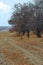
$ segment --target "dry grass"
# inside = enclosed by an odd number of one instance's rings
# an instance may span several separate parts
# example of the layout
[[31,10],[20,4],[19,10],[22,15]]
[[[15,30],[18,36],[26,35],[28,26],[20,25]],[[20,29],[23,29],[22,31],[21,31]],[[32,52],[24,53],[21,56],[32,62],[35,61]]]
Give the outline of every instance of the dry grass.
[[22,36],[22,41],[21,38],[21,37],[16,34],[17,33],[11,33],[13,34],[10,35],[8,36],[16,41],[18,42],[16,43],[20,43],[25,42],[26,44],[29,43],[34,43],[35,42],[36,43],[43,42],[43,38],[37,38],[37,36],[35,34],[31,33],[30,32],[30,36],[31,37],[27,38],[27,35]]
[[[13,33],[10,33],[8,31],[5,32],[3,31],[4,32],[0,31],[0,59],[1,61],[0,61],[0,65],[1,65],[2,62],[2,65],[6,65],[7,64],[7,65],[43,65],[43,38],[37,38],[37,36],[33,34],[31,31],[30,36],[29,38],[27,38],[26,34],[24,36],[22,36],[23,39],[21,40],[21,37],[16,34],[16,32]],[[4,60],[4,57],[5,57],[5,59],[7,59],[7,60]],[[1,56],[1,54],[4,54]],[[5,61],[7,62],[5,63]],[[4,63],[3,60],[4,60]],[[3,56],[5,56],[3,57]],[[3,59],[2,58],[3,58]],[[1,60],[2,59],[2,60]]]

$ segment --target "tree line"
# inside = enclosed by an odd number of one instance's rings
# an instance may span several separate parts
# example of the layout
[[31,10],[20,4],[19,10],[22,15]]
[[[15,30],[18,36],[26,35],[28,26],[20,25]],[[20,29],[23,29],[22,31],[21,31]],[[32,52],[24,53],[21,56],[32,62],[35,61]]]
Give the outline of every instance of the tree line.
[[24,35],[25,32],[27,32],[27,36],[29,37],[29,32],[32,31],[38,36],[36,37],[41,37],[41,33],[43,30],[43,0],[37,0],[39,1],[35,0],[34,1],[33,5],[32,3],[27,3],[21,4],[21,3],[14,5],[14,10],[12,15],[9,21],[8,22],[9,24],[13,26],[13,31],[19,32],[17,33],[20,34]]

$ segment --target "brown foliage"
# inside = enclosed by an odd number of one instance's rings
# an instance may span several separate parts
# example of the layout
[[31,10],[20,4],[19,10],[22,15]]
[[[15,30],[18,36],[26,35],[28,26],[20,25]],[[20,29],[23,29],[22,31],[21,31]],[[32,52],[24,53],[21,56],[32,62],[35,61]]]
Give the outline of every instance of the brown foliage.
[[10,29],[9,30],[10,33],[14,32],[14,28],[12,28]]

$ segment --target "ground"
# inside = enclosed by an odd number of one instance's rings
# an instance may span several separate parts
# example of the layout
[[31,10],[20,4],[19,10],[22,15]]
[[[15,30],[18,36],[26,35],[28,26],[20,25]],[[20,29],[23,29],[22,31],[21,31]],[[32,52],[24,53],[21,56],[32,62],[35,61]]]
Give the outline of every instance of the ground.
[[43,65],[43,35],[42,38],[37,38],[37,36],[36,36],[32,33],[30,33],[30,37],[28,39],[26,35],[26,33],[22,38],[24,39],[21,40],[21,37],[16,35],[15,31],[14,33],[9,33],[8,31],[4,32],[5,31],[0,31],[0,65]]

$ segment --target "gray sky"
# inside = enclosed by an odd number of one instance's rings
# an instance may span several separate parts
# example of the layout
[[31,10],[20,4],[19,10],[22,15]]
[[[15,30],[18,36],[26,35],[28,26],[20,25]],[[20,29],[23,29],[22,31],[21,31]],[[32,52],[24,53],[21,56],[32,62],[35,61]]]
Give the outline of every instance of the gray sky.
[[8,21],[10,18],[12,14],[13,11],[12,7],[13,9],[14,4],[20,3],[24,3],[33,2],[33,0],[0,0],[0,26],[9,26]]

